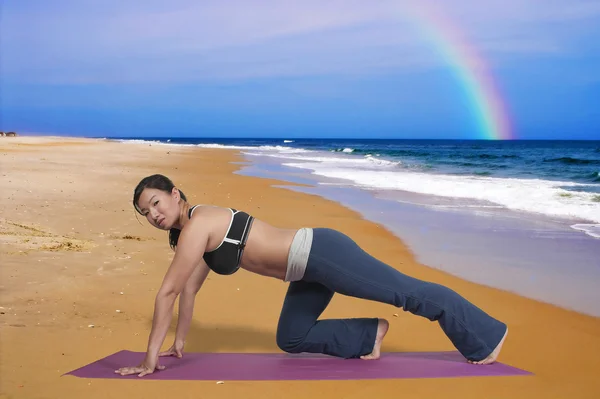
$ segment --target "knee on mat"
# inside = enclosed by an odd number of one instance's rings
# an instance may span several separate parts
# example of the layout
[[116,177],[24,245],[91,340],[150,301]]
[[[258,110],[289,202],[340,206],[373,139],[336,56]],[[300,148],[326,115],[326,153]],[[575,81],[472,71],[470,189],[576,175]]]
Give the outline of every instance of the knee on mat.
[[276,336],[276,342],[278,347],[283,351],[289,353],[299,353],[303,350],[301,350],[303,339],[294,338],[290,333],[284,332],[278,330]]

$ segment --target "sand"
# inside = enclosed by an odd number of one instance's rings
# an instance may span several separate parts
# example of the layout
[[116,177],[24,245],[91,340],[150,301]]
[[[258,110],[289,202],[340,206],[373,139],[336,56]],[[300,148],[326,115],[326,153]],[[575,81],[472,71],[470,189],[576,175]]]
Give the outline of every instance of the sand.
[[[1,178],[0,183],[0,262],[0,398],[147,398],[151,397],[194,398],[256,398],[275,397],[298,398],[414,398],[418,397],[495,398],[600,398],[600,319],[566,310],[495,289],[471,283],[418,263],[408,248],[389,231],[334,202],[274,186],[283,182],[235,174],[244,158],[235,151],[70,138],[21,137],[0,139]],[[350,235],[367,251],[405,273],[450,287],[509,325],[510,331],[499,361],[533,372],[533,376],[406,380],[258,382],[169,381],[81,379],[62,374],[120,350],[145,351],[151,321],[154,296],[173,255],[168,246],[166,233],[153,228],[142,218],[137,218],[131,204],[133,189],[142,176],[160,172],[172,178],[192,202],[237,207],[280,227],[333,227]],[[195,313],[185,350],[189,352],[280,352],[275,343],[275,330],[287,283],[242,271],[230,277],[211,274],[197,297]],[[336,295],[322,317],[386,317],[391,326],[382,351],[432,351],[455,350],[437,324],[390,306]],[[172,343],[176,317],[164,346],[165,350]]]

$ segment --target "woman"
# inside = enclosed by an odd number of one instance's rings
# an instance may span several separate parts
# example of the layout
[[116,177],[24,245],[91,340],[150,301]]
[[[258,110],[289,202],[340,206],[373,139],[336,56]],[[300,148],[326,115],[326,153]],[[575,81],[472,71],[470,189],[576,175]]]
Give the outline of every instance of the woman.
[[[344,358],[379,359],[382,341],[390,325],[384,319],[364,318],[317,320],[335,293],[386,303],[439,323],[442,329],[454,345],[471,364],[490,364],[496,360],[508,330],[505,324],[493,318],[455,292],[441,285],[423,281],[407,276],[369,255],[347,236],[335,230],[324,228],[304,228],[293,230],[276,228],[241,211],[213,206],[190,206],[184,194],[164,175],[152,175],[141,180],[134,192],[133,205],[154,227],[169,231],[169,241],[175,255],[156,296],[153,322],[145,359],[139,366],[122,368],[114,372],[123,375],[136,374],[142,376],[164,368],[158,364],[159,355],[173,355],[181,357],[185,336],[190,324],[196,294],[211,270],[219,274],[233,274],[240,268],[264,276],[277,278],[290,283],[283,305],[276,333],[276,343],[283,351],[291,353],[320,353]],[[180,311],[175,342],[168,351],[159,353],[171,321],[175,300],[180,293]]]

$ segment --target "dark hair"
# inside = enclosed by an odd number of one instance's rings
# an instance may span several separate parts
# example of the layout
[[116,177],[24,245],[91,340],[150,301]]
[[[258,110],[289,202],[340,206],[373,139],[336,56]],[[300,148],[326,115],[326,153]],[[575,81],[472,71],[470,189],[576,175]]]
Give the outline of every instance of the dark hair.
[[[133,201],[133,205],[137,212],[142,215],[141,211],[138,207],[137,203],[141,194],[145,188],[157,189],[166,192],[170,194],[175,186],[173,182],[170,179],[163,175],[157,174],[152,175],[144,178],[139,182],[134,191]],[[171,248],[175,250],[181,230],[172,227],[169,232],[169,243]],[[186,201],[188,201],[184,193],[180,190],[179,190],[181,198]]]

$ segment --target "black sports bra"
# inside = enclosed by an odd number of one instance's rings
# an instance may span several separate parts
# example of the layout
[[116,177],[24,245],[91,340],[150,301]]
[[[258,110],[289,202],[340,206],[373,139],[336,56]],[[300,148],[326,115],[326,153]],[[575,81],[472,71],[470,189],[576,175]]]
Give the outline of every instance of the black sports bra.
[[[240,262],[245,246],[248,235],[254,218],[250,214],[230,208],[232,215],[229,227],[223,240],[216,249],[204,253],[203,258],[211,270],[218,274],[225,275],[229,275],[234,273],[240,268]],[[191,219],[194,209],[197,205],[189,208],[188,217]]]

